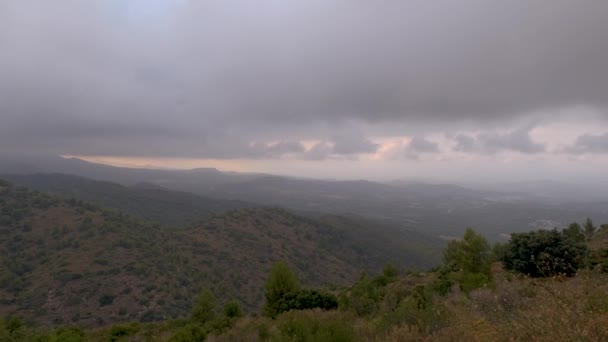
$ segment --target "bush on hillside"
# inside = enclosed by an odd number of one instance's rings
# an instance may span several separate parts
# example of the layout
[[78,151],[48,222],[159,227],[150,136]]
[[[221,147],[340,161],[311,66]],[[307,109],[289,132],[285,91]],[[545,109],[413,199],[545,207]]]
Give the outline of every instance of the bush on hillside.
[[507,249],[502,259],[504,265],[506,269],[511,270],[534,277],[546,277],[560,275],[573,276],[584,263],[588,250],[585,244],[569,237],[568,234],[561,233],[556,230],[547,231],[545,230],[540,230],[526,233],[515,233],[511,235],[511,239],[507,246]]
[[305,341],[334,342],[347,342],[355,340],[356,336],[353,325],[349,318],[342,313],[336,312],[329,316],[319,317],[319,313],[314,311],[299,311],[297,312],[291,312],[280,316],[277,320],[277,324],[280,335],[275,339],[281,341]]
[[338,308],[338,302],[336,296],[326,293],[320,292],[316,290],[300,290],[300,291],[288,293],[281,298],[277,303],[277,314],[278,314],[292,310],[304,310],[318,308],[324,310],[333,310]]
[[201,342],[205,341],[206,337],[206,333],[202,327],[197,324],[193,323],[182,327],[169,339],[169,342]]
[[240,305],[238,301],[229,301],[224,307],[224,315],[229,318],[237,318],[242,317],[243,313]]
[[360,316],[366,316],[375,314],[378,310],[379,305],[385,294],[385,288],[378,283],[375,279],[370,278],[365,274],[363,274],[359,281],[346,293],[341,294],[339,301],[339,305],[340,309],[349,310]]

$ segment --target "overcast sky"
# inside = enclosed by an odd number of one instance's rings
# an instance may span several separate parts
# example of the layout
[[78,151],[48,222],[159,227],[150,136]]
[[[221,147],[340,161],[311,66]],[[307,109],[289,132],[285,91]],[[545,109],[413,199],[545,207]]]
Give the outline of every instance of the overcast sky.
[[191,1],[183,0],[1,0],[0,5],[0,153],[43,153],[77,156],[118,165],[181,168],[213,166],[228,170],[266,172],[304,176],[340,178],[413,178],[455,180],[585,179],[605,182],[608,157],[608,1],[584,0],[507,1],[469,0],[361,1],[353,0]]

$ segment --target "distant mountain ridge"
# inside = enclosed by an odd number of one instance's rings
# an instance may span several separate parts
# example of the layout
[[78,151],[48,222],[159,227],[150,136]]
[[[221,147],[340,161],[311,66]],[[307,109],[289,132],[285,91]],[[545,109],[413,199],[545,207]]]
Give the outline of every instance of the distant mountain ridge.
[[[466,227],[473,227],[492,240],[502,240],[507,232],[525,231],[545,226],[548,221],[558,227],[565,227],[571,222],[591,217],[608,222],[607,200],[598,200],[599,191],[553,191],[559,197],[529,194],[516,187],[504,189],[478,189],[447,184],[432,184],[416,182],[400,182],[382,183],[367,181],[341,181],[308,179],[258,174],[227,173],[212,169],[176,170],[131,169],[95,164],[75,159],[38,159],[38,166],[18,173],[29,173],[33,170],[73,174],[88,178],[118,183],[128,187],[143,183],[150,184],[174,191],[186,192],[207,198],[252,203],[258,206],[280,206],[304,215],[334,214],[339,215],[354,215],[438,236],[461,236]],[[14,169],[7,160],[0,158],[0,175]],[[29,164],[36,164],[36,159],[30,159]]]

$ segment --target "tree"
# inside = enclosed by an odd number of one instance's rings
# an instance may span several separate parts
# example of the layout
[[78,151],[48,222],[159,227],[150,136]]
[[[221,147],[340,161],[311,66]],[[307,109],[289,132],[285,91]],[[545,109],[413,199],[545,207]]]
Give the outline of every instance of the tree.
[[212,292],[208,289],[204,289],[199,295],[195,304],[192,310],[192,320],[198,323],[203,324],[210,321],[214,318],[215,314],[215,298]]
[[386,264],[381,274],[374,278],[373,281],[374,282],[379,286],[385,286],[392,282],[396,280],[399,273],[397,269],[393,266],[390,264]]
[[584,226],[584,232],[587,239],[588,240],[590,240],[595,232],[596,231],[596,227],[593,224],[592,220],[589,218],[587,218],[585,223]]
[[277,262],[270,271],[270,275],[265,284],[265,301],[264,314],[270,317],[276,317],[278,310],[278,305],[281,299],[288,293],[297,292],[300,288],[299,282],[293,273],[284,262]]
[[489,273],[490,265],[492,258],[490,246],[485,238],[469,227],[465,232],[464,236],[462,240],[453,240],[449,242],[447,247],[444,251],[443,257],[445,264],[452,264],[456,270],[460,270],[466,273]]
[[571,239],[567,235],[554,230],[548,231],[542,230],[525,233],[513,233],[502,260],[506,269],[518,272],[534,277],[547,277],[561,274],[570,276],[574,275],[583,264],[587,253],[587,247],[585,243]]
[[382,273],[382,275],[388,278],[395,278],[399,275],[399,271],[391,264],[389,263],[384,266]]
[[563,231],[563,235],[573,241],[580,242],[584,242],[586,237],[581,227],[578,223],[571,223],[568,228],[564,229]]

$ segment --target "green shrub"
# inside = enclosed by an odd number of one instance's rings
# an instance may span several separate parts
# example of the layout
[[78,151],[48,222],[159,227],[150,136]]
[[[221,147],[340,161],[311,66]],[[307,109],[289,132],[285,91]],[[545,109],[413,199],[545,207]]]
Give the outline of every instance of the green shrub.
[[511,270],[534,277],[547,277],[561,274],[569,276],[573,276],[583,264],[588,252],[587,247],[583,242],[577,241],[565,234],[561,233],[556,230],[546,231],[540,230],[527,233],[513,233],[502,260],[506,269]]
[[203,324],[207,322],[212,320],[215,316],[215,298],[213,294],[209,289],[204,289],[198,297],[196,302],[192,310],[192,320],[200,324]]
[[452,280],[447,277],[440,277],[436,283],[435,284],[435,290],[442,296],[443,296],[447,295],[454,284]]
[[121,338],[124,337],[129,336],[136,333],[138,330],[138,326],[135,324],[131,324],[129,325],[115,325],[111,327],[110,332],[110,341],[117,341]]
[[109,295],[102,295],[98,300],[100,305],[103,306],[111,305],[113,302],[115,298],[115,296]]
[[415,287],[411,293],[399,303],[397,307],[382,314],[376,322],[377,328],[381,331],[387,331],[396,326],[407,326],[409,330],[414,329],[421,333],[429,334],[442,328],[448,325],[449,314],[445,308],[439,304],[434,302],[432,292],[429,288],[420,285]]
[[203,327],[205,332],[217,334],[220,334],[230,329],[235,321],[235,319],[230,318],[226,316],[220,316],[206,323]]
[[239,302],[235,301],[232,301],[227,303],[224,307],[224,315],[229,318],[237,318],[242,316],[243,314]]
[[278,328],[280,335],[279,341],[317,342],[349,342],[355,340],[356,336],[353,327],[353,323],[339,316],[329,317],[316,314],[313,312],[290,312],[279,317]]
[[377,283],[370,279],[364,274],[354,287],[347,293],[342,294],[339,299],[339,308],[347,310],[351,310],[359,316],[366,316],[374,314],[377,312],[379,304],[384,295],[384,288],[377,286]]
[[292,310],[304,310],[318,308],[325,310],[334,310],[338,308],[338,303],[337,299],[334,295],[313,290],[301,290],[296,292],[287,293],[278,301],[276,305],[278,314]]
[[457,276],[457,280],[460,285],[461,290],[467,293],[475,289],[489,286],[491,283],[491,279],[487,274],[481,273],[463,273]]
[[20,330],[24,328],[24,325],[20,318],[14,317],[13,317],[8,319],[8,320],[5,324],[5,328],[8,332],[9,334],[13,334]]
[[200,342],[205,341],[206,337],[206,333],[202,326],[198,324],[193,323],[182,327],[178,329],[176,333],[169,339],[169,342]]
[[72,327],[70,328],[61,328],[57,330],[50,335],[48,339],[38,339],[42,341],[55,342],[83,342],[87,341],[86,335],[81,329]]

